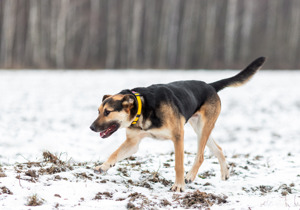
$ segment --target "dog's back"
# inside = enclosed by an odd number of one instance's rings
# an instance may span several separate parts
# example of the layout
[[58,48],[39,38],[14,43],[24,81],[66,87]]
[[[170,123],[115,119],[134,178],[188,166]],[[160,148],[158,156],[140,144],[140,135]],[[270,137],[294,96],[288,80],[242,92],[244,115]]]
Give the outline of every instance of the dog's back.
[[134,88],[133,91],[139,92],[143,97],[145,101],[145,110],[151,110],[154,115],[156,111],[162,104],[166,104],[175,110],[187,120],[197,111],[208,97],[216,92],[213,87],[201,81],[191,80],[187,81],[178,81],[167,84],[160,84],[152,85],[148,87],[144,88]]
[[[239,86],[245,83],[251,79],[251,78],[263,64],[265,60],[263,56],[254,61],[238,74],[232,77],[225,79],[217,81],[213,83],[208,84],[202,81],[192,80],[182,81],[178,81],[167,84],[157,84],[146,87],[134,88],[133,91],[137,92],[143,96],[144,100],[144,110],[147,110],[144,116],[144,119],[150,118],[151,121],[157,121],[153,123],[153,127],[159,127],[161,124],[159,117],[160,113],[157,113],[161,105],[167,105],[169,106],[185,118],[186,121],[188,121],[196,111],[200,109],[200,108],[207,99],[211,97],[215,97],[216,93],[226,87],[235,86]],[[130,90],[124,90],[119,93],[122,94],[127,94],[131,92]]]

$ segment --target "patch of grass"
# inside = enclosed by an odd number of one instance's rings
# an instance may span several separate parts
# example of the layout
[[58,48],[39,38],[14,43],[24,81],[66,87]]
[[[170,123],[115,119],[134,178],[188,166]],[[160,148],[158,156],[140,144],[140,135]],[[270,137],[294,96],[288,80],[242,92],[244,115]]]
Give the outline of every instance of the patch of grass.
[[187,208],[196,208],[209,207],[213,205],[214,204],[218,204],[227,203],[227,196],[218,196],[210,193],[200,192],[198,189],[197,191],[191,192],[189,192],[182,196],[176,196],[175,201],[179,201],[182,207]]
[[253,192],[259,192],[261,196],[262,195],[265,195],[269,193],[273,192],[273,188],[272,186],[264,185],[259,185],[261,186],[252,187],[249,189],[248,189],[244,187],[242,187],[242,190],[248,193]]
[[92,199],[95,200],[110,199],[112,199],[113,195],[112,193],[108,192],[98,192],[94,198]]
[[44,151],[43,153],[43,157],[45,162],[50,162],[56,164],[63,164],[65,163],[61,160],[55,155],[48,151]]
[[160,204],[165,207],[167,206],[171,206],[171,203],[166,199],[162,199]]
[[148,170],[143,170],[142,172],[141,170],[142,177],[145,178],[143,181],[134,182],[134,181],[130,179],[126,182],[127,181],[123,182],[126,184],[130,184],[134,186],[137,186],[147,188],[152,190],[153,188],[151,184],[159,183],[165,186],[171,186],[171,181],[166,179],[160,175],[157,171],[153,172],[151,172]]
[[27,198],[27,202],[26,206],[41,206],[45,201],[44,199],[40,198],[39,198],[37,194],[33,194],[35,195],[30,196]]
[[0,196],[2,193],[5,194],[13,195],[13,193],[6,187],[4,186],[0,188]]
[[119,171],[121,173],[122,173],[123,176],[128,177],[129,177],[129,176],[127,168],[123,167],[125,168],[121,168],[121,167],[116,170]]
[[149,179],[150,182],[156,183],[160,183],[166,187],[166,186],[170,186],[172,182],[171,181],[166,179],[162,177],[161,177],[159,173],[154,173],[152,178]]
[[[73,170],[74,169],[72,165],[61,160],[60,158],[48,151],[44,151],[43,154],[43,163],[51,163],[53,164],[49,167],[45,168],[41,167],[38,172],[43,175],[46,174],[54,174],[62,172],[65,172],[69,170]],[[85,165],[85,163],[77,163],[77,165],[81,166]]]
[[92,174],[87,175],[85,172],[81,172],[83,173],[76,173],[73,175],[77,178],[83,179],[87,179],[92,180],[94,175]]
[[2,177],[6,177],[6,175],[1,167],[1,164],[0,167],[0,179]]
[[28,176],[35,178],[39,177],[38,176],[38,175],[35,170],[29,170],[25,172],[25,175]]
[[284,196],[289,195],[287,194],[292,194],[292,187],[296,186],[293,184],[295,183],[292,183],[288,186],[287,184],[283,184],[276,190],[274,191],[277,192],[281,191],[281,195]]
[[204,179],[209,178],[216,175],[213,171],[206,171],[198,175],[199,178]]
[[140,193],[135,192],[133,193],[132,193],[128,196],[129,200],[126,207],[128,208],[126,209],[150,209],[150,206],[156,205],[150,201],[146,196]]

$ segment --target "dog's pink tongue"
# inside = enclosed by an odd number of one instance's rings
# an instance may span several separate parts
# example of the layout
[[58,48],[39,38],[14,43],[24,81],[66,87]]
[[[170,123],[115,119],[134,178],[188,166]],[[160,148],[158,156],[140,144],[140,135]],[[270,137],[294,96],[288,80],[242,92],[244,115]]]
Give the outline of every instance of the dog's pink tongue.
[[100,137],[103,138],[105,136],[106,132],[107,131],[102,131],[104,132],[100,132]]
[[114,131],[116,131],[117,126],[116,125],[112,125],[105,130],[101,132],[100,133],[100,137],[102,138],[106,138],[110,136]]

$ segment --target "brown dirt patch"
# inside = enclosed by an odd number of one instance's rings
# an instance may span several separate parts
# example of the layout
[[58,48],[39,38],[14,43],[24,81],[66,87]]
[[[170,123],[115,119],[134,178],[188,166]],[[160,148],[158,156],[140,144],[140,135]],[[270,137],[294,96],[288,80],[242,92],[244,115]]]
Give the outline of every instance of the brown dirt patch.
[[209,178],[216,175],[213,171],[206,171],[197,176],[200,178],[203,179]]
[[4,186],[0,188],[1,189],[0,192],[0,196],[2,194],[6,194],[13,195],[13,193],[6,187]]
[[121,173],[122,173],[123,176],[128,177],[129,177],[129,176],[127,168],[123,167],[125,168],[121,168],[121,167],[116,170],[119,171]]
[[188,208],[194,208],[209,207],[213,205],[214,204],[218,204],[227,203],[227,197],[225,196],[221,197],[210,193],[201,192],[198,190],[190,193],[187,193],[184,195],[180,197],[181,196],[175,196],[175,201],[177,201],[180,203],[181,207]]
[[160,174],[156,173],[152,176],[154,177],[148,180],[151,182],[156,183],[160,183],[166,187],[166,186],[170,186],[172,182],[169,180],[167,180],[159,175]]
[[128,196],[129,200],[127,204],[127,209],[151,209],[151,206],[156,205],[150,201],[146,196],[140,193],[135,192],[133,193],[132,193]]
[[25,175],[28,176],[35,178],[39,177],[38,176],[38,175],[35,170],[29,170],[25,172]]
[[168,206],[172,204],[166,199],[162,199],[160,203],[162,206]]
[[110,199],[112,199],[113,195],[112,193],[108,192],[98,192],[94,198],[92,199],[95,200]]
[[60,160],[57,156],[53,154],[48,151],[44,151],[46,152],[43,152],[43,157],[45,162],[50,162],[56,164],[64,164],[64,162]]
[[3,177],[7,177],[5,173],[4,172],[0,172],[0,178]]
[[28,197],[26,206],[39,206],[43,204],[44,203],[44,199],[39,198],[36,194],[33,195]]
[[83,179],[87,179],[92,180],[93,178],[92,179],[93,174],[89,174],[89,176],[87,173],[83,172],[81,173],[76,173],[73,175],[77,178]]
[[7,177],[2,168],[0,166],[0,178],[3,177]]

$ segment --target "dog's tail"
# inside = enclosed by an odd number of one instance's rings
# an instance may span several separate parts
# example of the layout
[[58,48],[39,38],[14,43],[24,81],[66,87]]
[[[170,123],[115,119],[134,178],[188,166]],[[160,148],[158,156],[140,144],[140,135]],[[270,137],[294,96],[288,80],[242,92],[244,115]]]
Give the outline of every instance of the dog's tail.
[[258,71],[265,61],[267,59],[264,57],[260,57],[255,60],[243,70],[238,74],[232,77],[225,79],[223,79],[209,84],[218,92],[226,87],[235,87],[240,86],[244,84],[250,80],[254,74]]

